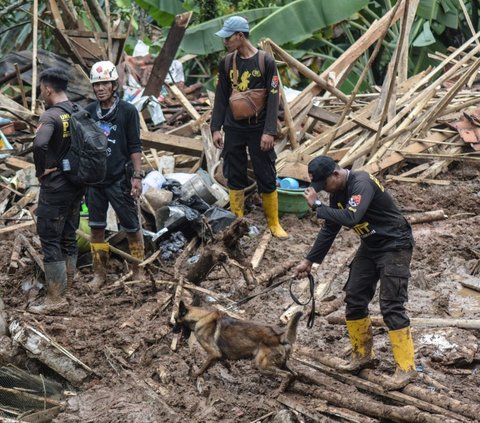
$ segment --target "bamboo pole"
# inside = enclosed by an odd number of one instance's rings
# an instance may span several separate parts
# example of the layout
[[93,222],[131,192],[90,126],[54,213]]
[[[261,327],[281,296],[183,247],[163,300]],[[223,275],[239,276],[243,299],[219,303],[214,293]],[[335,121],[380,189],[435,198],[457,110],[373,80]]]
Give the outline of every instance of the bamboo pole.
[[395,15],[397,10],[402,2],[399,1],[395,6],[393,11],[390,15],[388,23],[384,28],[369,59],[362,72],[352,92],[348,101],[343,110],[341,115],[332,132],[322,152],[323,156],[327,154],[336,136],[338,129],[342,124],[346,116],[350,111],[352,105],[361,85],[362,84],[370,69],[373,62],[376,58],[379,52],[386,35]]
[[[280,96],[283,106],[285,123],[288,131],[288,137],[291,143],[292,149],[298,148],[299,144],[297,140],[294,121],[293,120],[289,105],[285,95],[282,79],[278,73],[279,84],[279,88]],[[274,54],[271,46],[269,40],[266,40],[263,44],[263,49],[273,56],[274,58]]]
[[[339,75],[351,68],[351,66],[378,38],[378,34],[383,32],[386,25],[392,24],[402,16],[404,2],[394,14],[394,8],[386,14],[379,20],[373,23],[369,30],[365,33],[353,44],[330,66],[320,75],[325,78],[332,72]],[[293,115],[296,116],[298,107],[296,106],[306,100],[309,103],[314,96],[318,95],[320,88],[313,81],[297,98],[292,101],[290,105]],[[394,16],[392,21],[391,19],[392,14]]]
[[[112,38],[110,20],[111,22],[110,11],[110,2],[109,0],[105,0],[106,17],[106,21],[107,43],[107,57],[109,61],[112,61]],[[95,31],[95,29],[92,30]]]
[[329,92],[344,103],[348,103],[348,97],[339,90],[331,85],[322,77],[318,75],[310,69],[294,58],[287,53],[271,40],[267,39],[266,41],[269,43],[275,53],[284,61],[290,66],[294,67],[301,73],[305,76],[313,81],[317,84],[323,89]]
[[[383,106],[383,111],[381,115],[379,124],[379,128],[382,128],[383,124],[385,121],[389,108],[390,101],[391,99],[396,82],[396,75],[398,67],[400,62],[400,58],[405,40],[406,38],[408,44],[408,35],[406,36],[407,23],[408,19],[409,1],[411,0],[404,0],[405,3],[402,26],[399,41],[397,45],[394,62],[392,68],[391,68],[389,85],[386,96],[385,103]],[[374,155],[378,149],[378,145],[381,133],[381,130],[376,132],[372,147],[370,151],[370,155]]]
[[38,0],[33,0],[33,26],[32,55],[32,73],[31,110],[32,113],[35,113],[36,107],[37,85],[37,73],[38,35]]

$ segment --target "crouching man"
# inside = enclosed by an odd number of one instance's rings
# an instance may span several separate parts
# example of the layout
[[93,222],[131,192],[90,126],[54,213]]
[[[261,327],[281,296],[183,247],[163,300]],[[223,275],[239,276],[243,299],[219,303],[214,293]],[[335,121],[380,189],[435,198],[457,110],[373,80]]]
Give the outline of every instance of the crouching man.
[[[328,252],[335,238],[342,226],[350,228],[360,237],[360,245],[350,267],[349,277],[345,286],[346,322],[352,348],[352,358],[349,364],[340,368],[344,371],[356,372],[370,365],[374,356],[372,328],[368,307],[375,294],[377,284],[380,280],[380,308],[385,323],[388,328],[396,367],[395,373],[387,385],[386,389],[401,389],[416,376],[414,360],[414,349],[409,320],[404,305],[407,300],[407,291],[410,274],[409,269],[414,242],[411,227],[396,205],[393,199],[376,178],[364,171],[350,171],[339,166],[329,156],[318,156],[307,165],[312,185],[305,190],[304,196],[319,218],[326,220],[308,256],[295,268],[295,276],[304,277],[311,271],[312,263],[321,263]],[[322,204],[316,194],[322,190],[327,191],[330,195],[329,205]]]

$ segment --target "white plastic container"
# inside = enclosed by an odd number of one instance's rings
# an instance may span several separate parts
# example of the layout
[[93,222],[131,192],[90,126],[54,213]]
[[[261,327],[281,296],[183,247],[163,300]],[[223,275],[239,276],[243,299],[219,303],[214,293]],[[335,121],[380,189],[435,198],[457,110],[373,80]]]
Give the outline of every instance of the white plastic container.
[[146,193],[151,187],[159,189],[161,189],[166,180],[162,173],[154,170],[154,171],[149,172],[145,178],[143,179],[142,184],[143,193]]

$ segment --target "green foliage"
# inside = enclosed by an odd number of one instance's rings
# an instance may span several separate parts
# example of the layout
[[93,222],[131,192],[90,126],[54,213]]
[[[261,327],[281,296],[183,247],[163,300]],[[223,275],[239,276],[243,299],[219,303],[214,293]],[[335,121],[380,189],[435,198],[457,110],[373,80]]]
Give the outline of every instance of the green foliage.
[[136,3],[141,7],[156,21],[159,26],[170,26],[174,19],[175,15],[183,12],[187,9],[185,9],[182,1],[178,0],[135,0]]
[[213,19],[217,16],[218,16],[218,0],[198,0],[199,8],[198,22],[204,22]]
[[[224,21],[230,16],[223,16],[197,25],[191,26],[188,28],[185,34],[180,47],[183,52],[195,54],[204,55],[225,50],[221,38],[213,35],[222,28]],[[256,9],[241,12],[241,15],[248,19],[251,25],[260,19],[272,13],[277,8],[271,7],[273,8]]]
[[331,7],[330,2],[318,2],[318,0],[296,0],[287,5],[279,8],[266,18],[251,28],[251,39],[256,42],[261,38],[266,37],[270,38],[280,45],[289,42],[299,42],[311,36],[315,32],[321,29],[347,19],[356,12],[368,4],[368,0],[336,0],[335,7]]

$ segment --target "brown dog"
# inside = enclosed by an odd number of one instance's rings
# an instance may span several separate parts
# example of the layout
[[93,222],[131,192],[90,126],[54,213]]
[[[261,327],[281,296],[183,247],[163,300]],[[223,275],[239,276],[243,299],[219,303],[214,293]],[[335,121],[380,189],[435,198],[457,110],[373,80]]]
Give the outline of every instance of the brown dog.
[[293,344],[295,342],[297,326],[302,313],[298,312],[293,316],[284,330],[279,330],[274,327],[253,322],[235,319],[216,309],[191,306],[184,305],[184,301],[180,301],[174,332],[179,332],[183,327],[187,334],[193,331],[198,341],[208,355],[207,359],[196,375],[197,377],[204,373],[211,365],[220,360],[228,367],[224,360],[254,359],[257,367],[261,373],[269,375],[277,375],[283,378],[279,390],[284,391],[295,375],[293,371],[288,368],[287,361],[291,353]]

